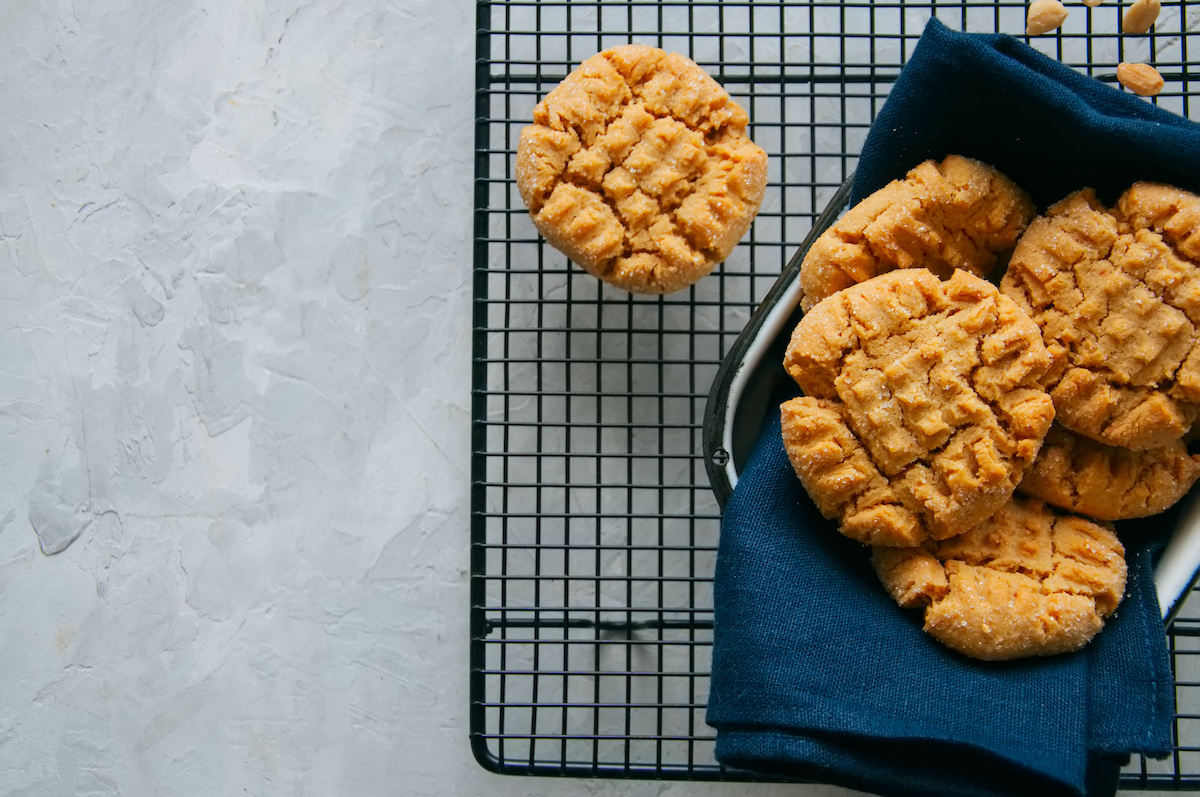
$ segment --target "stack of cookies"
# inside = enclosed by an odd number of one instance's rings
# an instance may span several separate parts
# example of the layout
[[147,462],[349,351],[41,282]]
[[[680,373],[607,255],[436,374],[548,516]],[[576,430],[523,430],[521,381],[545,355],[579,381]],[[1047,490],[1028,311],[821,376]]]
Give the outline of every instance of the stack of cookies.
[[856,205],[813,244],[801,267],[804,316],[793,333],[783,364],[805,394],[781,405],[783,441],[793,467],[822,514],[837,521],[840,532],[871,547],[875,569],[886,589],[901,607],[925,607],[925,631],[950,648],[979,659],[1009,659],[1077,650],[1096,634],[1124,596],[1125,554],[1111,521],[1157,514],[1181,499],[1200,475],[1200,457],[1188,455],[1187,443],[1200,403],[1200,197],[1163,185],[1138,183],[1107,209],[1088,188],[1071,195],[1037,218],[1026,194],[997,170],[968,158],[950,156],[940,163],[929,161]]

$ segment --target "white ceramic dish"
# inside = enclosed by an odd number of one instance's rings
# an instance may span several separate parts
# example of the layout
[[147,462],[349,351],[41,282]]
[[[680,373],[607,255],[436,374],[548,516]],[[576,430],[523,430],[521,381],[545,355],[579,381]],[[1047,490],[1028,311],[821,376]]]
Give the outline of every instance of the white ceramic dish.
[[[801,316],[799,266],[812,242],[839,217],[848,204],[853,178],[852,174],[835,194],[801,246],[754,314],[722,363],[707,402],[703,431],[705,459],[710,481],[722,508],[731,494],[768,411],[777,411],[769,402],[777,387],[788,378],[780,364],[791,332]],[[1165,622],[1169,623],[1179,611],[1200,574],[1200,493],[1194,490],[1186,499],[1174,531],[1156,567],[1155,576],[1158,598]]]

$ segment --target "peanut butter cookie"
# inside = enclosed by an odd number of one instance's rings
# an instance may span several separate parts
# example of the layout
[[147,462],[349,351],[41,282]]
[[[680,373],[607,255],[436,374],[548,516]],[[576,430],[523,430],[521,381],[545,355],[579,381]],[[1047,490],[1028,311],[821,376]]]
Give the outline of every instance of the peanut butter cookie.
[[1138,450],[1158,448],[1185,436],[1200,410],[1200,335],[1200,197],[1163,185],[1139,182],[1127,191],[1112,210],[1105,208],[1089,188],[1066,197],[1031,224],[1018,243],[1001,286],[1038,324],[1054,362],[1048,384],[1062,425],[1105,444]]
[[997,660],[1056,654],[1081,649],[1102,627],[1124,596],[1127,569],[1122,545],[1110,527],[1067,515],[1057,515],[1039,501],[1014,500],[1004,505],[992,518],[954,538],[914,548],[875,548],[872,560],[881,582],[900,606],[907,608],[925,607],[925,631],[944,645],[976,659]]
[[1032,463],[1055,413],[1041,382],[1051,363],[1035,324],[990,283],[961,270],[944,283],[926,269],[905,269],[881,275],[831,296],[804,316],[793,332],[783,365],[807,395],[782,404],[783,441],[794,469],[823,515],[838,519],[842,534],[871,545],[911,546],[956,535],[987,519],[1009,499],[1027,467]]
[[687,57],[641,44],[611,48],[586,60],[534,108],[533,123],[521,132],[515,167],[516,184],[536,226],[547,241],[593,275],[634,293],[666,293],[684,288],[702,278],[733,251],[758,212],[766,187],[767,155],[746,136],[748,116],[713,79]]
[[1174,441],[1160,448],[1137,451],[1105,445],[1071,432],[1056,423],[1048,433],[1037,459],[1018,486],[1018,492],[1040,499],[1061,508],[1102,520],[1114,520],[1145,517],[1165,511],[1185,495],[1200,476],[1200,456],[1189,455],[1184,441]]
[[806,311],[830,294],[896,268],[924,267],[944,277],[957,268],[985,277],[1006,257],[1034,215],[1034,206],[1024,191],[996,169],[972,159],[950,154],[939,164],[931,159],[917,166],[902,180],[895,180],[858,203],[813,243],[801,265],[802,305]]

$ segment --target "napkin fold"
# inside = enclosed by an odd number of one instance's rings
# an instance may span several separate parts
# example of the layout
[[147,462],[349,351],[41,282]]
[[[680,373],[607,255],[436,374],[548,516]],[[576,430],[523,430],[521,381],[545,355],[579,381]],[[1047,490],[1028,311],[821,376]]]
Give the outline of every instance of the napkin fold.
[[906,173],[923,160],[957,154],[972,157],[996,167],[1028,191],[1040,210],[1078,189],[1089,185],[1109,204],[1136,180],[1160,181],[1200,193],[1200,125],[1151,104],[1141,98],[1084,75],[1006,34],[969,34],[952,31],[932,17],[864,141],[851,196],[852,204]]
[[1130,571],[1125,600],[1083,652],[1010,662],[977,662],[945,648],[922,632],[922,611],[900,610],[878,583],[865,547],[838,534],[835,525],[821,517],[792,470],[782,446],[779,417],[771,415],[725,510],[714,585],[715,635],[707,721],[717,729],[716,758],[725,765],[785,777],[830,782],[882,795],[997,797],[1008,795],[1102,795],[1115,793],[1119,770],[1131,751],[1161,757],[1170,751],[1174,699],[1173,682],[1153,581],[1153,559],[1174,521],[1166,516],[1122,527]]
[[[1153,582],[1153,563],[1175,524],[1177,512],[1117,525],[1130,564],[1126,598],[1103,630],[1082,652],[1003,663],[975,661],[948,650],[922,632],[922,612],[899,609],[877,581],[864,547],[843,537],[819,514],[792,470],[782,446],[778,414],[772,413],[725,509],[714,584],[715,632],[707,721],[717,729],[716,758],[725,765],[779,776],[830,782],[884,795],[1113,795],[1121,766],[1134,751],[1158,758],[1171,752],[1174,685]],[[1200,126],[1078,73],[1009,36],[955,33],[932,19],[866,139],[854,186],[853,202],[905,173],[922,160],[957,153],[992,163],[1029,191],[1040,209],[1089,184],[1109,203],[1136,180],[1159,180],[1200,191]]]

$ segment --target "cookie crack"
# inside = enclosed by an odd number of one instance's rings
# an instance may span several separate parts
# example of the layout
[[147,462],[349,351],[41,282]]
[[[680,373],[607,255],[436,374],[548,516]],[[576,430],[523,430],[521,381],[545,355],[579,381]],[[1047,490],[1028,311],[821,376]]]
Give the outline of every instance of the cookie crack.
[[[943,495],[950,497],[959,493],[947,480],[946,474],[930,466],[960,440],[960,436],[979,424],[979,419],[965,416],[956,423],[946,419],[944,410],[939,417],[950,427],[944,439],[939,445],[929,445],[929,435],[918,426],[918,422],[897,394],[896,387],[887,377],[882,367],[873,365],[864,372],[864,377],[874,373],[881,375],[877,405],[895,400],[900,427],[920,448],[922,453],[914,453],[911,460],[900,466],[894,477],[902,480],[911,476],[915,468],[927,469],[933,475],[936,488]],[[997,440],[1002,446],[999,452],[1006,462],[1020,464],[1016,456],[1017,438],[1002,420],[1006,416],[999,402],[990,400],[979,390],[977,372],[984,367],[982,351],[986,336],[974,336],[974,366],[958,375],[970,398],[978,400],[988,414],[983,425],[1002,434]],[[949,307],[926,316],[904,319],[895,334],[898,338],[920,333],[931,327],[937,330],[937,348],[946,350],[944,326],[960,308]],[[865,442],[869,437],[854,415],[846,413],[847,426],[865,449],[870,450]],[[980,466],[971,452],[971,472],[977,475]],[[861,350],[875,360],[859,337],[854,335]],[[927,386],[931,381],[932,372],[928,371],[921,376]],[[926,392],[935,401],[946,397],[932,397],[932,388]],[[846,396],[839,394],[839,399],[846,403]],[[999,320],[994,317],[989,320],[994,324]]]
[[[964,383],[969,389],[972,397],[978,399],[986,409],[989,415],[987,419],[989,428],[1000,431],[1003,435],[997,441],[1003,443],[1005,448],[1016,449],[1016,439],[1007,425],[1000,421],[1005,415],[1001,404],[997,401],[989,400],[978,388],[978,373],[984,366],[982,353],[985,337],[977,336],[974,339],[974,366],[962,375]],[[943,443],[929,449],[928,459],[931,463],[958,441],[958,436],[979,424],[965,418],[963,423],[952,426],[952,430]],[[945,495],[954,495],[954,490],[947,482],[944,475],[931,469],[937,479],[938,487],[944,490]],[[1009,462],[1015,462],[1015,451],[1003,451],[999,453]],[[974,469],[978,469],[978,462],[972,452],[972,462]],[[953,314],[953,310],[946,310],[943,317],[948,319]],[[1013,482],[1011,475],[1007,481]]]
[[[1193,335],[1199,327],[1200,315],[1194,319],[1185,308],[1174,302],[1163,286],[1157,286],[1148,281],[1145,274],[1136,273],[1114,261],[1112,255],[1116,248],[1115,243],[1096,261],[1079,260],[1068,269],[1073,281],[1072,288],[1084,296],[1084,303],[1091,302],[1097,305],[1095,314],[1098,324],[1081,324],[1078,319],[1072,319],[1074,331],[1078,333],[1072,340],[1057,342],[1071,353],[1074,365],[1095,374],[1119,387],[1170,391],[1188,357],[1186,352],[1172,365],[1168,366],[1160,361],[1169,349],[1165,344],[1153,358],[1139,363],[1138,370],[1127,377],[1108,367],[1081,364],[1079,360],[1085,357],[1088,345],[1097,351],[1105,349],[1102,341],[1110,334],[1103,329],[1104,320],[1121,311],[1114,309],[1113,302],[1120,299],[1095,290],[1089,292],[1082,287],[1086,280],[1085,271],[1091,266],[1108,267],[1135,282],[1132,288],[1124,291],[1125,295],[1139,288],[1144,289],[1164,306],[1180,313],[1193,328]],[[1165,372],[1161,378],[1155,379],[1150,375],[1155,371]],[[1118,238],[1118,242],[1133,235],[1126,233]],[[1052,299],[1050,306],[1056,306]]]
[[[643,106],[646,112],[657,120],[670,120],[679,121],[692,130],[691,126],[676,117],[670,110],[662,111],[645,105],[645,95],[643,91],[648,79],[638,83],[630,83],[626,81],[625,85],[629,88],[632,100],[643,101]],[[697,128],[697,132],[702,132],[707,142],[710,136],[716,136],[726,132],[734,134],[745,133],[745,125],[734,125],[731,119],[722,119],[715,123],[705,131]],[[732,96],[727,101],[732,101]]]

